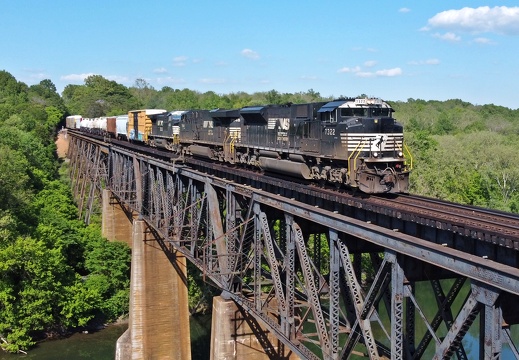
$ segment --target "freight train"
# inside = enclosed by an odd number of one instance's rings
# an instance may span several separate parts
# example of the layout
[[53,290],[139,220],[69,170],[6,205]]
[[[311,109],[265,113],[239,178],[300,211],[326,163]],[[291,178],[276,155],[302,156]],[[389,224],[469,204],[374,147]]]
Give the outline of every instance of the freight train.
[[[356,98],[301,104],[251,106],[235,109],[194,110],[172,111],[150,109],[130,111],[122,121],[127,121],[125,131],[114,125],[119,117],[93,120],[81,119],[79,128],[83,131],[136,141],[172,151],[183,157],[190,156],[219,162],[256,168],[266,172],[288,175],[293,177],[354,188],[366,193],[408,193],[409,177],[412,166],[412,158],[404,142],[402,125],[393,118],[393,110],[390,105],[380,99],[370,98]],[[67,119],[67,127],[77,127],[77,118]]]

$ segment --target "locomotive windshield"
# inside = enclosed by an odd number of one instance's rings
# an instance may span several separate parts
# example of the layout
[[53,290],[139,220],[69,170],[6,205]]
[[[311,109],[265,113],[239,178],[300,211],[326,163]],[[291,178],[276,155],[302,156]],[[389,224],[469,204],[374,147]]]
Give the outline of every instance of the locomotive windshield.
[[378,117],[382,116],[385,117],[389,117],[391,116],[391,112],[389,108],[385,108],[373,107],[375,108],[370,108],[372,117]]
[[341,108],[341,117],[364,117],[369,116],[368,110],[370,110],[367,108]]
[[341,117],[386,117],[391,116],[391,112],[389,108],[373,107],[371,108],[341,108],[341,114],[340,112]]

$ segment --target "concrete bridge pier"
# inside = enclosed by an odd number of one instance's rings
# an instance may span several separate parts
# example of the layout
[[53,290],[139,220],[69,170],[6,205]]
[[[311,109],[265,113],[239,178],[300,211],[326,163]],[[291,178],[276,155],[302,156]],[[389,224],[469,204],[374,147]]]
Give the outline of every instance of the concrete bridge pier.
[[129,328],[117,341],[115,358],[119,360],[138,359],[158,359],[191,360],[189,316],[187,292],[187,282],[186,259],[181,256],[168,258],[149,229],[145,221],[137,219],[129,220],[127,215],[114,200],[109,190],[103,190],[103,234],[110,240],[127,240],[132,249],[131,272]]
[[125,212],[110,190],[104,189],[102,193],[102,235],[110,241],[118,241],[125,242],[128,246],[132,247],[132,214]]
[[234,301],[228,300],[221,296],[213,298],[211,337],[211,360],[263,360],[274,359],[297,360],[299,358],[290,352],[288,348],[285,349],[272,333],[265,329],[264,325],[246,314],[241,312]]

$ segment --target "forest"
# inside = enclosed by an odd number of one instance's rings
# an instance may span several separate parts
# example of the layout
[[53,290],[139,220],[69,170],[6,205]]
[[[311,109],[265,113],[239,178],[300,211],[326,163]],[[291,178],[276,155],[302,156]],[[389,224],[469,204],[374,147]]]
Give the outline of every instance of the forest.
[[[96,74],[86,78],[83,85],[67,85],[60,95],[52,81],[47,79],[29,87],[4,70],[0,72],[0,346],[7,351],[27,350],[39,340],[51,336],[61,336],[68,332],[114,321],[128,312],[130,249],[122,243],[110,242],[101,237],[99,219],[86,226],[79,220],[70,190],[66,164],[57,158],[54,140],[67,115],[80,114],[84,117],[119,115],[138,108],[191,109],[237,108],[250,105],[296,103],[331,100],[312,90],[290,94],[273,90],[250,94],[243,92],[224,94],[166,87],[157,90],[140,78],[129,88]],[[466,204],[519,213],[519,158],[515,155],[519,144],[519,111],[491,104],[475,105],[456,99],[444,101],[413,99],[398,102],[386,99],[396,111],[394,115],[404,126],[405,140],[413,155],[413,171],[411,177],[411,193]],[[211,289],[203,284],[192,272],[190,276],[189,300],[191,313],[207,310],[210,305]],[[345,94],[336,97],[355,97],[363,94]]]

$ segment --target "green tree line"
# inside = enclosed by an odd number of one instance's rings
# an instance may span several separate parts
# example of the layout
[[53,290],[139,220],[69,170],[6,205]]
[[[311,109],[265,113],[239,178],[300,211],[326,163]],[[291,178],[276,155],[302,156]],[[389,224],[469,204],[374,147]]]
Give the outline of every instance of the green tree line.
[[10,352],[29,349],[39,339],[52,335],[62,335],[74,329],[102,324],[116,319],[128,311],[129,301],[128,295],[129,281],[130,249],[122,243],[111,243],[101,237],[98,225],[86,226],[80,221],[64,174],[60,173],[60,164],[57,158],[55,140],[56,130],[69,110],[50,79],[30,87],[18,81],[9,73],[0,70],[0,327],[1,347]]
[[403,123],[406,140],[414,156],[415,165],[411,177],[411,193],[452,201],[458,203],[497,209],[515,213],[519,213],[519,158],[516,154],[519,147],[519,111],[491,104],[483,105],[475,105],[456,99],[445,101],[431,101],[408,99],[407,102],[393,102],[396,118]]

